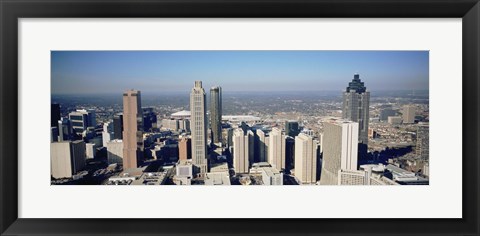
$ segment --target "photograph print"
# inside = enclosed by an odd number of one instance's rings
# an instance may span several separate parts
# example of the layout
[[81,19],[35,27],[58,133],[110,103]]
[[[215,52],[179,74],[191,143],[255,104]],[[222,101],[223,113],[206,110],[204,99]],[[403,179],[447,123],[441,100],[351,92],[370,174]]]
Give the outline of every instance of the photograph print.
[[274,51],[51,51],[51,104],[50,151],[51,185],[304,185],[320,187],[324,185],[429,185],[429,51]]

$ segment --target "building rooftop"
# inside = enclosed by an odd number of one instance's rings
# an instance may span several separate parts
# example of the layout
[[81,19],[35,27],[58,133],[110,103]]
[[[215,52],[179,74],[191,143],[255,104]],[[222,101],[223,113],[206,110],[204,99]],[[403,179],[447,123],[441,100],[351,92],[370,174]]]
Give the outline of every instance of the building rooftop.
[[222,172],[217,172],[213,173],[206,173],[205,181],[205,185],[231,185],[230,180],[228,173]]
[[343,124],[345,124],[358,123],[356,122],[345,119],[339,118],[332,118],[334,117],[324,120],[324,122],[338,125]]
[[171,117],[184,117],[191,116],[191,111],[184,110],[171,114]]
[[224,115],[223,117],[222,115],[222,120],[224,120],[232,122],[237,122],[246,121],[244,122],[253,121],[259,121],[262,119],[259,117],[248,115]]

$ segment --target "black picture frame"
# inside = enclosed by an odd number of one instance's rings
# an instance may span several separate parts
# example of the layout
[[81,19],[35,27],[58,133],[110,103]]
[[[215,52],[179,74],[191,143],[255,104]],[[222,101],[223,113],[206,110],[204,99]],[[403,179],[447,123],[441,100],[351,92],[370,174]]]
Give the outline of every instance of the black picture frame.
[[[480,28],[480,6],[477,0],[299,0],[145,0],[141,1],[129,0],[114,1],[102,0],[98,1],[90,0],[0,0],[1,29],[0,130],[0,171],[1,175],[0,192],[0,235],[7,235],[157,235],[293,235],[415,235],[419,234],[432,235],[479,235],[479,189],[478,132],[479,106]],[[18,218],[18,188],[17,184],[18,168],[18,64],[18,18],[44,18],[107,17],[111,18],[130,17],[306,17],[336,17],[340,18],[365,17],[403,18],[408,17],[431,18],[462,18],[463,61],[462,94],[463,104],[462,161],[463,219],[381,219],[381,211],[378,218],[372,219],[166,219],[30,219]]]

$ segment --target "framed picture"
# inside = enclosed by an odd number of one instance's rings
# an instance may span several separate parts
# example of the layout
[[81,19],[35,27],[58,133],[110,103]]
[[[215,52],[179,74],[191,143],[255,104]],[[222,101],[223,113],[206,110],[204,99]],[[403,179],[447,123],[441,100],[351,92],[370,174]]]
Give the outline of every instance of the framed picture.
[[0,234],[5,235],[88,235],[111,234],[138,235],[226,234],[401,235],[425,234],[452,235],[478,235],[478,138],[479,22],[480,6],[477,1],[306,1],[140,1],[1,1],[1,117],[0,121],[1,197]]

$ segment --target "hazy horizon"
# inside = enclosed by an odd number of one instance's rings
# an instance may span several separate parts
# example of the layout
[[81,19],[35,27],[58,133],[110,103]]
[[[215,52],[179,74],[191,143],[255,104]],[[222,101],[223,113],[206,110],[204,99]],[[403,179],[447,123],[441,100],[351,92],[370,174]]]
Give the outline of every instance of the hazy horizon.
[[361,79],[369,91],[428,91],[429,81],[429,51],[424,51],[51,51],[51,93],[55,95],[75,94],[80,95],[107,94],[119,94],[128,89],[136,89],[145,94],[164,93],[188,93],[193,86],[195,80],[202,80],[206,92],[211,86],[220,85],[224,92],[317,92],[344,91],[356,72],[360,74]]

